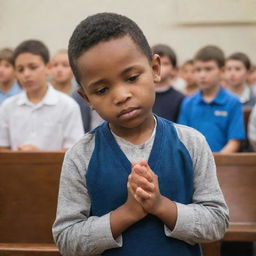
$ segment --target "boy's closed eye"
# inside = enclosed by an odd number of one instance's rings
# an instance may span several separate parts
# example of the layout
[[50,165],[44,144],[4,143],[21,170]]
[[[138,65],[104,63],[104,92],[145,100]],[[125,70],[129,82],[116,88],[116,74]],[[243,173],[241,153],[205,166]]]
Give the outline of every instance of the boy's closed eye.
[[101,88],[96,90],[95,94],[98,95],[102,95],[106,93],[108,89],[107,87],[103,87]]
[[128,77],[127,81],[131,83],[132,83],[138,80],[140,75],[133,75],[129,77]]

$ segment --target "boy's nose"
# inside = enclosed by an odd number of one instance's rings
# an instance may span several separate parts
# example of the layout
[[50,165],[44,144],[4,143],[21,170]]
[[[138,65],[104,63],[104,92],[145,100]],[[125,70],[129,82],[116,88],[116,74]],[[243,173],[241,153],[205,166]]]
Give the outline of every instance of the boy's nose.
[[24,75],[25,77],[29,76],[31,72],[30,71],[29,69],[24,69]]
[[124,87],[125,88],[119,88],[115,90],[114,95],[114,104],[118,105],[122,104],[126,102],[130,99],[132,95],[129,89]]

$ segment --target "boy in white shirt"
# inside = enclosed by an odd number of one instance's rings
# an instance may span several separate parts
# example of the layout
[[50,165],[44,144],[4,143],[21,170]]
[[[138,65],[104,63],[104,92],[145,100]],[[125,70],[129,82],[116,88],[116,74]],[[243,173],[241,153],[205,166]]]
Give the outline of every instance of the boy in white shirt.
[[82,137],[83,133],[81,114],[78,106],[74,100],[68,96],[55,90],[47,81],[49,56],[49,52],[46,46],[42,42],[35,40],[28,40],[21,43],[14,51],[14,63],[17,78],[25,91],[5,101],[2,105],[0,111],[0,150],[14,150],[27,151],[50,150],[64,150],[72,146],[76,141]]

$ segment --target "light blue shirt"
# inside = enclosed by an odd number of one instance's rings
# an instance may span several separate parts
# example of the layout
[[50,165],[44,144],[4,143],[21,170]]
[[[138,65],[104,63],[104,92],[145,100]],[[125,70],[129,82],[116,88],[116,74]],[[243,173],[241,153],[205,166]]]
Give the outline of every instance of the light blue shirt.
[[18,84],[16,81],[7,93],[4,93],[1,89],[0,87],[0,104],[2,104],[5,99],[6,101],[6,99],[19,93],[23,91],[22,90]]
[[236,139],[241,140],[245,139],[245,131],[243,119],[242,106],[238,98],[227,91],[225,89],[221,88],[215,98],[215,99],[210,102],[207,102],[203,99],[202,92],[200,91],[194,95],[185,99],[182,104],[178,121],[178,123],[186,125],[194,128],[201,132],[205,136],[208,143],[210,147],[213,152],[218,152],[227,144],[230,139]]

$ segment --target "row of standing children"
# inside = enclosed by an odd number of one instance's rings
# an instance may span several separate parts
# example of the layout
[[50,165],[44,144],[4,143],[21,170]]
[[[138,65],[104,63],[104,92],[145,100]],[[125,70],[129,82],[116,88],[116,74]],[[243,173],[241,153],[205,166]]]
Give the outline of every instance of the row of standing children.
[[[226,59],[225,72],[223,62],[225,62],[223,53],[217,53],[212,50],[218,48],[210,46],[206,49],[202,56],[203,60],[208,53],[208,61],[212,61],[216,63],[219,68],[219,74],[214,77],[216,85],[210,85],[207,89],[202,83],[202,79],[208,79],[210,72],[204,72],[204,78],[200,78],[197,59],[187,61],[178,69],[176,53],[167,45],[160,44],[152,47],[152,51],[160,56],[161,64],[161,80],[156,86],[156,98],[153,107],[153,112],[158,115],[172,121],[181,123],[192,127],[198,130],[204,134],[213,152],[219,152],[226,153],[235,152],[241,149],[241,141],[245,138],[241,111],[234,107],[237,110],[227,109],[224,105],[221,109],[217,102],[217,108],[213,106],[217,100],[217,95],[219,90],[224,91],[223,86],[238,97],[243,107],[253,107],[256,102],[255,90],[253,86],[249,86],[246,82],[248,80],[253,84],[253,72],[249,58],[244,53],[235,53],[231,55]],[[55,89],[72,96],[79,105],[82,118],[83,130],[86,132],[100,124],[103,120],[96,111],[93,111],[76,90],[78,86],[74,79],[69,63],[67,50],[60,50],[53,57],[51,61],[47,66],[52,78],[50,81]],[[10,49],[3,49],[0,53],[0,99],[2,103],[6,98],[21,92],[21,88],[16,82],[14,74],[14,65],[13,54]],[[3,127],[3,136],[10,133],[13,141],[9,142],[4,138],[0,142],[0,146],[5,149],[34,150],[44,149],[59,150],[64,148],[57,141],[58,146],[46,147],[39,143],[33,147],[27,146],[23,147],[18,145],[33,145],[34,141],[30,136],[16,142],[16,135],[19,131],[15,128],[14,135],[11,126],[7,127]],[[203,96],[211,90],[212,98],[202,97],[202,102],[206,103],[202,110],[198,108],[184,105],[187,99],[183,102],[184,98],[197,93],[199,89]],[[250,141],[251,148],[255,150],[256,138],[256,107],[252,112],[249,123],[248,137]],[[34,134],[30,127],[26,127],[25,130]],[[7,121],[8,117],[4,118],[9,125],[12,122]],[[52,132],[50,129],[47,133],[45,129],[44,133],[48,134]],[[217,85],[216,91],[212,88]],[[210,105],[212,109],[207,111]],[[48,144],[49,139],[44,142]],[[249,79],[249,74],[251,70],[251,75]],[[20,85],[25,88],[20,81]],[[69,142],[69,147],[73,144]],[[16,73],[19,78],[19,72]],[[2,113],[3,117],[7,115]],[[24,124],[20,124],[24,128]]]

